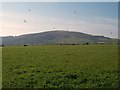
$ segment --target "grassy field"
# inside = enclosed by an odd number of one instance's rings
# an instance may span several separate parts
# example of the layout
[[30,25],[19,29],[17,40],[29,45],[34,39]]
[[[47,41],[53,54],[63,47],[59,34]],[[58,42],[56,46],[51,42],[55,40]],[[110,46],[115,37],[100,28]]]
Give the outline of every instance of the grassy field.
[[91,45],[65,46],[54,46],[50,45],[52,46],[26,46],[28,47],[20,46],[11,46],[7,47],[7,46],[2,48],[2,65],[3,69],[2,73],[3,77],[3,88],[98,88],[100,87],[113,88],[117,87],[118,79],[117,73],[118,67],[118,60],[117,62],[118,56],[118,46],[116,45]]

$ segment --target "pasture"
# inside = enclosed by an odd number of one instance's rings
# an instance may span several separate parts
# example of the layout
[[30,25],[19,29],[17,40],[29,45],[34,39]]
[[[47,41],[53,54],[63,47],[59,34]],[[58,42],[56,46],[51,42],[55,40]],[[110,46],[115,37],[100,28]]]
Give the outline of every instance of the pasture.
[[2,82],[3,88],[104,88],[116,88],[118,85],[118,46],[116,45],[73,45],[66,46],[68,45],[59,46],[51,45],[47,45],[45,46],[25,46],[27,47],[21,46],[7,46],[2,48],[2,78]]

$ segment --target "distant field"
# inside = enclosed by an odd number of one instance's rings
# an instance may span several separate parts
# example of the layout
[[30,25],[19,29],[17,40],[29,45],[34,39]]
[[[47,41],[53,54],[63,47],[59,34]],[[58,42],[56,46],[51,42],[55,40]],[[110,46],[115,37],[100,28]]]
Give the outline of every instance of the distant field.
[[117,58],[118,60],[118,46],[116,45],[85,45],[71,46],[73,45],[65,46],[54,46],[50,45],[52,46],[26,46],[28,47],[20,46],[15,46],[3,47],[2,50],[3,59],[2,62],[3,69],[2,73],[3,77],[3,88],[54,88],[95,88],[104,87],[108,88],[109,87],[113,88],[117,87],[118,79],[117,73],[118,63]]

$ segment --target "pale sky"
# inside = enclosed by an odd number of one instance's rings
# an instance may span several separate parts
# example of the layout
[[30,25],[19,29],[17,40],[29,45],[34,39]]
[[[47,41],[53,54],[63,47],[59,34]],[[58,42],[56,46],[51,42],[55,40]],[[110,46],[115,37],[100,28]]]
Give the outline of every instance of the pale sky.
[[[43,2],[25,2],[6,2],[2,3],[2,16],[0,13],[0,17],[2,17],[2,26],[2,33],[0,33],[0,36],[16,36],[24,34],[35,33],[47,31],[60,30],[64,30],[81,32],[94,35],[101,35],[109,37],[116,38],[118,37],[118,3],[116,2],[83,2],[76,2],[78,3],[70,2]],[[26,22],[23,21],[25,20]],[[29,10],[30,8],[30,12]],[[112,35],[111,33],[112,31]]]

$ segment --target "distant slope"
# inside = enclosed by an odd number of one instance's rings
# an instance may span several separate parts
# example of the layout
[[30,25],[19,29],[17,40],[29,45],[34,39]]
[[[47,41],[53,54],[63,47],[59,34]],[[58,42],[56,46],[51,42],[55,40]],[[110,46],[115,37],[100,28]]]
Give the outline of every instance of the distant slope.
[[104,42],[111,43],[117,43],[117,39],[112,39],[107,37],[101,36],[95,36],[83,33],[77,32],[60,31],[49,31],[47,32],[40,33],[30,34],[22,35],[14,37],[13,36],[3,37],[2,38],[2,44],[7,45],[22,45],[26,44],[31,45],[35,45],[50,44],[83,44],[87,42],[90,43]]

